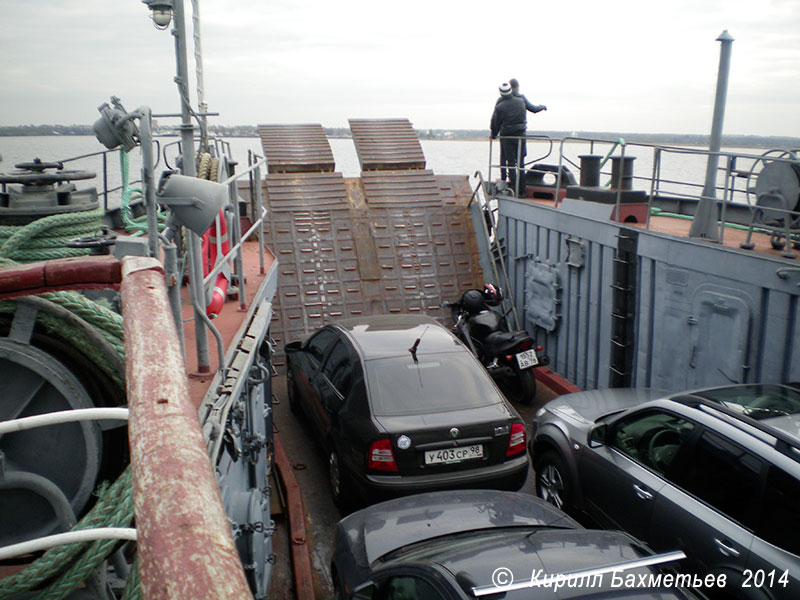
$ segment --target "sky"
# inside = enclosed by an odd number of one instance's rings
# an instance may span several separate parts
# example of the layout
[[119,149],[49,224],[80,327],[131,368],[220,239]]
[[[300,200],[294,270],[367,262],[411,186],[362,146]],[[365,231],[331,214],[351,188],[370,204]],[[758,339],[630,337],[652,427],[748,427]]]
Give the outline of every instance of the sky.
[[[706,134],[710,132],[721,47],[716,38],[726,29],[734,38],[723,133],[800,137],[800,0],[527,0],[523,1],[421,0],[390,2],[351,0],[200,0],[204,87],[208,110],[221,113],[209,121],[221,125],[254,125],[262,123],[320,123],[326,127],[347,127],[348,118],[408,118],[417,129],[487,129],[500,84],[514,76],[531,102],[547,105],[548,111],[528,116],[528,130]],[[115,94],[128,110],[147,105],[156,113],[178,113],[180,106],[176,85],[174,40],[169,31],[155,30],[146,6],[138,0],[0,0],[0,125],[45,124],[90,124],[98,117],[97,107]],[[192,42],[189,38],[191,102],[197,104]],[[192,2],[185,0],[190,35]]]

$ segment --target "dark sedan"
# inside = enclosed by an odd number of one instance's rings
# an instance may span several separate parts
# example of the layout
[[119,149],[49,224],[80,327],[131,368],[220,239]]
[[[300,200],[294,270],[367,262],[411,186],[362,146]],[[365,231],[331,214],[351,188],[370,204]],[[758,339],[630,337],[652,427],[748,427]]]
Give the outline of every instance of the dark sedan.
[[294,414],[306,417],[328,453],[331,486],[335,503],[346,510],[358,498],[376,499],[435,489],[487,487],[517,490],[524,484],[528,469],[525,425],[466,346],[435,320],[421,315],[391,315],[348,319],[333,323],[312,334],[304,343],[294,342],[286,345],[288,398]]
[[563,598],[647,600],[693,600],[698,596],[680,586],[673,574],[660,571],[656,566],[680,560],[680,554],[671,553],[657,557],[633,538],[621,532],[586,530],[561,511],[532,496],[518,493],[477,490],[428,493],[389,501],[356,512],[337,524],[331,572],[338,599],[400,600],[465,600],[483,597],[523,600]]

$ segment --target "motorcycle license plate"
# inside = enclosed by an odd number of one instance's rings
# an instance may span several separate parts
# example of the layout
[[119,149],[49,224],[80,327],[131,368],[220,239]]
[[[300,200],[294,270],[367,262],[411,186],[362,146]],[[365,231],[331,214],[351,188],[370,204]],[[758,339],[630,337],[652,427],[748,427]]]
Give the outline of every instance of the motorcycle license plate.
[[457,463],[465,460],[478,459],[483,458],[483,446],[479,444],[456,448],[452,448],[429,451],[425,451],[425,464],[438,464]]
[[539,363],[536,353],[534,349],[530,349],[516,354],[515,356],[520,369],[526,369],[535,366]]

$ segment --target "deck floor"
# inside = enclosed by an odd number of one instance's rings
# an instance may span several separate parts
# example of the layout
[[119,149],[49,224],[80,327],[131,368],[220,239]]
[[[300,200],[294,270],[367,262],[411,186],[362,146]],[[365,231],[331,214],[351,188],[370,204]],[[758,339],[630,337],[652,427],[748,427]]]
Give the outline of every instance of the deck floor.
[[[748,232],[745,226],[737,225],[725,227],[721,242],[724,246],[740,250],[744,252],[753,252],[773,256],[782,256],[783,250],[772,248],[769,234],[754,232],[750,241],[756,246],[751,250],[740,249],[740,244],[746,241]],[[692,223],[692,219],[661,216],[651,216],[649,225],[649,229],[656,232],[682,237],[687,237]],[[527,201],[553,208],[555,207],[553,200],[543,199],[523,198]],[[646,223],[628,223],[628,225],[646,229]],[[800,258],[800,251],[795,250]]]

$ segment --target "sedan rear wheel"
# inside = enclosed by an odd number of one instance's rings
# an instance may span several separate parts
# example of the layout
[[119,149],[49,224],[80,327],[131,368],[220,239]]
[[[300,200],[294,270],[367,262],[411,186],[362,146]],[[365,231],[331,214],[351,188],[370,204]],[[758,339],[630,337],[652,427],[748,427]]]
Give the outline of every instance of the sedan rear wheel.
[[302,417],[303,411],[299,404],[297,385],[292,371],[290,367],[287,367],[286,381],[287,387],[287,396],[290,409],[293,414],[298,417]]
[[538,496],[560,509],[568,512],[571,507],[571,491],[567,477],[567,471],[560,456],[552,451],[548,451],[536,463],[536,491]]
[[344,514],[349,511],[352,501],[352,497],[351,492],[348,486],[347,477],[336,450],[331,450],[329,457],[329,479],[334,503]]

